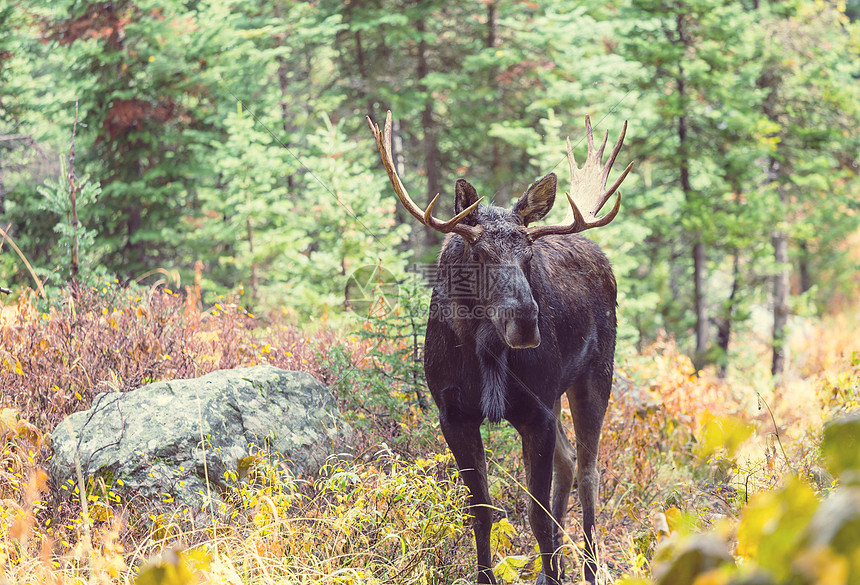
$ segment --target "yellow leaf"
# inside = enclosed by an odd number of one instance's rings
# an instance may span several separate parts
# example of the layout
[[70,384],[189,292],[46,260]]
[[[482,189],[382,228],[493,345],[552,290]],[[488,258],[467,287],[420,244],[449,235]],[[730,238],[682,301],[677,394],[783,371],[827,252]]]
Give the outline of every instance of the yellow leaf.
[[498,579],[508,582],[514,582],[518,577],[518,569],[520,569],[526,565],[528,561],[528,557],[523,555],[517,555],[515,556],[509,556],[504,558],[494,567],[493,572]]
[[854,414],[840,417],[829,421],[825,424],[821,450],[826,462],[829,471],[838,477],[844,471],[850,469],[860,469],[860,415]]
[[754,433],[753,425],[737,417],[723,416],[716,417],[707,415],[700,434],[699,447],[699,456],[701,460],[705,460],[721,448],[725,448],[731,458],[739,446]]
[[849,582],[850,566],[848,559],[844,556],[837,553],[824,544],[801,552],[793,561],[795,573],[799,573],[805,578],[804,582],[817,583],[831,585],[844,585]]
[[738,542],[736,555],[754,561],[763,568],[770,570],[780,582],[788,576],[788,570],[804,531],[808,523],[818,506],[818,501],[814,492],[809,486],[796,478],[791,478],[782,489],[771,492],[756,493],[745,508],[737,533]]
[[192,569],[198,569],[208,567],[208,557],[203,554],[202,558],[198,550],[190,553],[183,551],[176,551],[168,549],[161,554],[159,559],[149,564],[143,568],[138,576],[134,581],[135,585],[192,585],[200,582]]
[[501,520],[493,524],[491,531],[491,549],[500,553],[511,548],[512,544],[512,538],[516,535],[516,531],[513,526],[507,518],[502,518]]
[[720,568],[717,568],[700,574],[696,576],[693,585],[724,585],[729,582],[730,577],[728,572]]

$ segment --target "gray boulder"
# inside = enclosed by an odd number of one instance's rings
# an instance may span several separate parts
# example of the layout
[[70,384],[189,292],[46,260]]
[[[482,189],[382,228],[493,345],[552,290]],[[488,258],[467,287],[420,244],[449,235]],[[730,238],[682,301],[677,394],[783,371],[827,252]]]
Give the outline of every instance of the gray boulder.
[[336,408],[334,399],[326,387],[308,374],[283,370],[268,365],[241,369],[216,371],[200,378],[153,383],[130,392],[99,394],[89,410],[72,414],[57,426],[51,438],[54,454],[50,462],[50,472],[56,488],[76,480],[75,461],[79,459],[84,476],[101,477],[112,490],[142,496],[152,503],[169,503],[171,508],[184,507],[200,509],[209,493],[216,495],[226,487],[225,471],[236,471],[240,460],[261,449],[289,465],[296,474],[316,472],[340,443],[352,434]]

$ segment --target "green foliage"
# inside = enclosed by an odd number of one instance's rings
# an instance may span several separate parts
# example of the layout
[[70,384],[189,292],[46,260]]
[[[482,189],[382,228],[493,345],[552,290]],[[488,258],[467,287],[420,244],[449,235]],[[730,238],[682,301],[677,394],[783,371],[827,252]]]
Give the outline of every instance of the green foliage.
[[[791,268],[797,272],[803,306],[816,311],[852,283],[844,242],[856,227],[857,75],[857,26],[836,6],[813,0],[755,7],[721,0],[695,0],[673,4],[632,0],[610,7],[601,2],[483,3],[428,2],[229,4],[216,0],[188,4],[171,0],[80,2],[0,4],[0,135],[25,136],[26,140],[0,141],[0,212],[27,258],[43,276],[60,264],[54,217],[38,207],[37,186],[59,174],[53,163],[67,147],[75,99],[81,108],[76,165],[102,189],[84,224],[96,234],[89,261],[123,282],[159,270],[176,271],[187,281],[201,262],[201,297],[209,299],[242,286],[253,310],[279,308],[303,320],[339,319],[345,305],[342,290],[353,270],[380,263],[400,277],[408,257],[428,260],[439,241],[396,206],[364,125],[364,115],[396,111],[395,155],[408,188],[419,203],[441,192],[439,216],[451,212],[453,179],[466,174],[488,200],[506,205],[537,177],[564,164],[564,136],[581,149],[582,114],[591,113],[596,129],[616,132],[625,118],[631,123],[622,159],[638,161],[624,188],[623,210],[613,226],[589,234],[607,249],[619,280],[620,340],[643,349],[663,331],[686,341],[697,319],[712,327],[705,358],[727,365],[730,335],[748,332],[751,312],[768,301],[771,275],[789,268],[772,260],[771,233],[778,228],[788,234]],[[691,247],[705,246],[700,311],[696,314]],[[28,282],[20,262],[5,249],[0,275],[12,283]],[[566,206],[560,203],[548,222],[563,219]]]
[[92,182],[89,177],[80,177],[76,179],[74,211],[77,223],[73,219],[72,189],[69,183],[66,167],[62,160],[60,165],[61,173],[56,180],[46,180],[45,185],[36,188],[41,197],[37,207],[47,215],[56,217],[54,231],[58,236],[55,255],[56,265],[40,271],[43,279],[53,276],[58,280],[52,284],[61,287],[72,278],[71,270],[73,251],[78,250],[78,269],[83,278],[84,283],[93,286],[99,285],[107,279],[101,261],[101,251],[96,241],[97,231],[90,227],[101,191],[100,185],[96,182]]
[[379,312],[373,308],[369,311],[365,323],[356,333],[360,339],[367,340],[370,344],[366,357],[374,361],[386,381],[376,380],[376,391],[390,391],[393,387],[397,391],[411,397],[421,408],[427,408],[426,387],[423,378],[423,349],[430,295],[428,286],[414,274],[409,274],[397,287],[395,291],[385,297],[379,297],[379,301],[390,303],[391,309]]
[[328,355],[329,379],[349,410],[350,423],[362,429],[383,435],[386,441],[399,448],[411,450],[437,442],[438,425],[432,412],[423,373],[423,354],[430,289],[415,273],[396,283],[385,282],[381,276],[394,276],[380,271],[378,281],[367,289],[370,301],[365,308],[366,315],[355,315],[354,323],[356,328],[345,344],[331,348]]

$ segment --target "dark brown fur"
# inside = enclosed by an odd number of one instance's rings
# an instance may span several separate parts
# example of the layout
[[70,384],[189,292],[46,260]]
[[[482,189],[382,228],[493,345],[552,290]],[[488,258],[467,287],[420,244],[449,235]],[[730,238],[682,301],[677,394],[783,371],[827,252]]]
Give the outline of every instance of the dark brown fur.
[[[456,234],[447,237],[437,265],[441,271],[476,265],[488,273],[503,265],[504,285],[468,298],[458,298],[444,278],[435,285],[425,343],[425,371],[429,388],[439,409],[441,428],[471,493],[470,504],[477,549],[479,583],[494,583],[490,546],[492,511],[487,485],[487,467],[479,427],[484,418],[508,420],[521,435],[530,499],[528,503],[529,520],[541,551],[543,571],[537,582],[557,583],[563,574],[558,550],[575,464],[588,559],[584,567],[587,580],[594,582],[596,567],[592,537],[598,481],[596,461],[600,433],[611,387],[616,331],[616,285],[610,264],[597,245],[580,235],[552,235],[531,241],[525,229],[529,222],[542,218],[551,208],[555,194],[555,176],[549,175],[531,186],[512,210],[482,205],[463,222],[484,227],[482,235],[473,244]],[[567,394],[573,415],[576,449],[571,445],[558,418],[561,396]],[[456,210],[461,211],[478,198],[473,188],[461,179],[457,184]],[[506,307],[508,315],[501,320],[475,316],[487,307]]]

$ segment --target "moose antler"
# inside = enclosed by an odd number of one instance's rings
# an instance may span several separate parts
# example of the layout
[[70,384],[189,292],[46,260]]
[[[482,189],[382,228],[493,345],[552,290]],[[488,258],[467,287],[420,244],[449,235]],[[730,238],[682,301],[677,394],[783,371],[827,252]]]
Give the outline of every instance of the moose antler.
[[385,123],[384,134],[380,131],[379,126],[374,124],[369,115],[366,120],[376,140],[381,158],[398,198],[410,214],[423,224],[443,233],[456,233],[471,242],[475,242],[484,230],[479,226],[472,226],[458,223],[476,209],[482,198],[451,219],[444,222],[432,216],[432,212],[440,194],[436,195],[424,211],[412,200],[402,183],[396,171],[392,156],[391,141],[392,115],[388,110]]
[[634,163],[630,163],[611,187],[606,191],[606,182],[610,171],[622,146],[628,123],[625,121],[617,142],[609,158],[601,168],[602,158],[608,137],[608,130],[599,149],[595,150],[590,116],[586,116],[587,157],[581,169],[577,167],[569,137],[567,141],[567,150],[571,176],[570,191],[566,194],[574,219],[569,225],[537,226],[526,228],[532,240],[551,234],[561,235],[581,232],[587,229],[604,226],[611,222],[619,211],[621,198],[619,194],[612,210],[606,215],[599,219],[595,216],[624,180],[632,168]]

